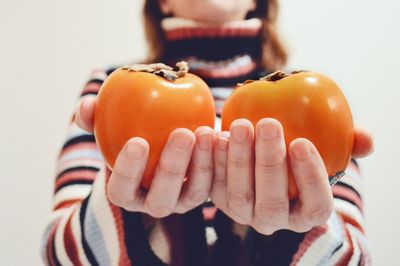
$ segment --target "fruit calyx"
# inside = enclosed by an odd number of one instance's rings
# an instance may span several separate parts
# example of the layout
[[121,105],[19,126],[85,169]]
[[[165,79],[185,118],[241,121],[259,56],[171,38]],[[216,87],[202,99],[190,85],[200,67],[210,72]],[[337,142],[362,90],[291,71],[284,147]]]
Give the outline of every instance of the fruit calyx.
[[287,73],[283,71],[279,70],[272,73],[260,78],[260,80],[273,81],[277,81],[284,78],[294,74],[305,72],[308,72],[303,70],[296,71],[290,72],[292,73]]
[[139,64],[129,65],[122,67],[122,71],[123,70],[138,72],[145,72],[150,73],[161,76],[170,81],[174,81],[179,78],[184,77],[189,70],[188,62],[182,61],[177,63],[176,64],[175,69],[163,63],[143,64]]

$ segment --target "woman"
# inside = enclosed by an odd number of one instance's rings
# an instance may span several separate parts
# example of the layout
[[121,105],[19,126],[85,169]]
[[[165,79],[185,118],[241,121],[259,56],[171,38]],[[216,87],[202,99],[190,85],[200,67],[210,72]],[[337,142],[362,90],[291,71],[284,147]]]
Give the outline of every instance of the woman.
[[[52,217],[45,234],[43,257],[48,264],[77,265],[95,264],[108,265],[298,265],[369,264],[369,256],[363,233],[361,209],[359,170],[353,160],[348,168],[347,175],[331,189],[323,162],[313,144],[305,139],[296,139],[286,148],[283,138],[284,132],[279,121],[267,118],[260,120],[255,128],[245,119],[235,120],[229,132],[216,132],[208,127],[200,127],[194,132],[181,128],[172,132],[161,156],[153,182],[148,192],[143,193],[139,186],[149,151],[147,140],[137,137],[129,140],[119,154],[113,172],[106,169],[92,134],[93,130],[93,115],[97,92],[104,80],[113,70],[95,71],[82,93],[82,99],[71,125],[71,135],[63,147],[59,160]],[[257,78],[285,65],[286,53],[277,35],[275,25],[277,10],[277,0],[146,0],[144,17],[149,50],[149,62],[161,61],[171,64],[181,60],[188,61],[192,71],[202,77],[208,84],[215,99],[218,117],[225,100],[237,82]],[[365,157],[373,148],[371,136],[362,130],[356,130],[353,157]],[[295,202],[289,202],[287,194],[287,167],[293,170],[301,197]],[[186,172],[190,175],[189,182],[182,183]],[[289,167],[286,159],[292,161]]]

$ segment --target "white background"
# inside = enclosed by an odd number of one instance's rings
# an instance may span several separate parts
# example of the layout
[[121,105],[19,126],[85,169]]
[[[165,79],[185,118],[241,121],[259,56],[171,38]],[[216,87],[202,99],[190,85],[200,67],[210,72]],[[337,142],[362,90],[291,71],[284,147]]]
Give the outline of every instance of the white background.
[[[23,0],[7,1],[1,0],[0,5],[0,126],[0,265],[40,265],[40,240],[51,206],[51,197],[56,156],[64,137],[66,127],[80,90],[92,69],[142,59],[145,51],[140,14],[141,1],[131,0],[106,1],[92,0],[81,1],[41,0]],[[325,73],[335,79],[342,87],[351,105],[356,123],[367,128],[375,134],[376,150],[374,155],[361,161],[365,182],[364,196],[368,234],[375,265],[398,265],[400,230],[399,196],[400,176],[397,168],[400,132],[399,106],[400,92],[400,30],[400,2],[395,0],[336,0],[332,1],[310,0],[294,1],[282,0],[281,19],[281,29],[291,55],[289,67],[293,69],[308,69]]]

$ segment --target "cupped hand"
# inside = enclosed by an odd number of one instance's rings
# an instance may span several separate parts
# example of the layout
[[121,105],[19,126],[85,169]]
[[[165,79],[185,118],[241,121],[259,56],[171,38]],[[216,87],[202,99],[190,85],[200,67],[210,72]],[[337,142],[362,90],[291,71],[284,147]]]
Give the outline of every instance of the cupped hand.
[[[297,139],[291,142],[287,150],[284,140],[284,134],[281,124],[275,119],[266,118],[258,121],[255,130],[249,120],[239,119],[233,122],[229,132],[222,132],[217,136],[214,151],[214,177],[211,192],[211,198],[215,205],[236,222],[249,225],[262,234],[269,235],[280,229],[287,229],[298,232],[305,232],[317,225],[325,223],[333,210],[333,198],[326,170],[320,155],[314,145],[306,139]],[[373,147],[372,137],[364,131],[356,130],[355,139],[354,155],[361,157],[366,155],[372,151]],[[293,202],[289,202],[288,195],[288,170],[290,166],[299,191],[299,199]]]
[[[209,196],[213,172],[213,150],[214,132],[211,128],[203,126],[198,128],[194,133],[188,129],[178,128],[171,133],[160,157],[153,181],[148,191],[141,189],[140,184],[147,162],[149,151],[149,145],[145,139],[137,137],[131,138],[124,146],[117,157],[114,167],[107,184],[107,196],[112,203],[129,211],[143,212],[158,218],[164,217],[174,213],[183,213],[196,207],[204,202]],[[96,98],[86,98],[81,101],[75,113],[75,120],[78,125],[89,132],[93,132],[93,116]],[[184,182],[185,176],[189,179]]]

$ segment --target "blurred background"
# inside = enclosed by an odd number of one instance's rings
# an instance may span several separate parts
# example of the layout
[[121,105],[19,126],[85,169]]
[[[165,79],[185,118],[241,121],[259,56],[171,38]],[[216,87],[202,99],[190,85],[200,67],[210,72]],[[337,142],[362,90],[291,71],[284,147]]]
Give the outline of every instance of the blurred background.
[[[50,211],[56,157],[65,135],[65,130],[79,94],[90,72],[95,68],[142,60],[146,51],[140,13],[142,0],[99,1],[23,0],[7,1],[1,0],[0,5],[0,91],[0,182],[0,265],[41,265],[40,250],[41,235]],[[376,149],[373,155],[360,161],[365,180],[364,198],[367,233],[372,251],[374,265],[398,265],[398,242],[400,238],[400,219],[398,191],[400,186],[400,175],[398,170],[400,143],[400,86],[400,30],[400,2],[395,0],[336,0],[332,1],[306,0],[299,1],[281,0],[280,29],[291,55],[288,67],[292,69],[309,69],[327,74],[337,81],[343,89],[349,101],[357,124],[368,129],[375,135]]]

